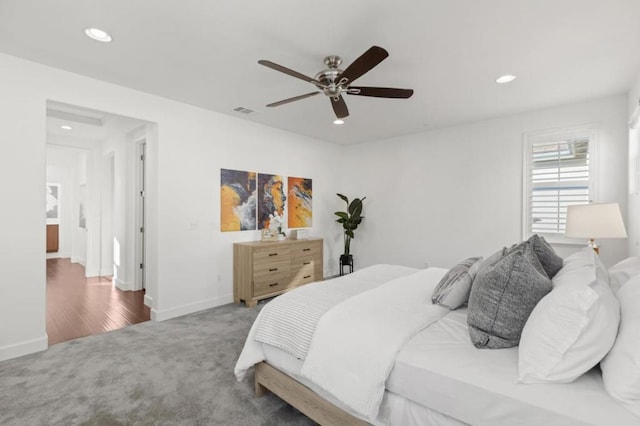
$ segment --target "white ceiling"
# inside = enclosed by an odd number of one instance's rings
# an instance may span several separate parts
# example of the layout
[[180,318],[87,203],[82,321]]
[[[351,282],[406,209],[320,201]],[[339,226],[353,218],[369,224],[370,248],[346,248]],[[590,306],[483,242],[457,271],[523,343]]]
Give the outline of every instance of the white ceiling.
[[[253,1],[171,0],[0,0],[0,51],[52,66],[308,136],[346,144],[379,139],[626,92],[640,70],[640,0],[416,0],[406,1],[366,0],[312,2],[288,0]],[[345,67],[373,44],[386,48],[391,56],[357,81],[357,85],[409,88],[416,90],[412,99],[402,100],[345,96],[351,115],[343,126],[332,125],[334,117],[328,98],[320,95],[271,109],[265,104],[313,91],[313,85],[257,64],[258,59],[267,59],[312,77],[323,68],[323,58],[331,53],[343,56]],[[83,29],[92,26],[109,31],[115,41],[104,45],[84,37]],[[496,85],[495,78],[506,73],[518,74],[518,79],[507,85]],[[256,111],[248,116],[232,110],[239,105]]]

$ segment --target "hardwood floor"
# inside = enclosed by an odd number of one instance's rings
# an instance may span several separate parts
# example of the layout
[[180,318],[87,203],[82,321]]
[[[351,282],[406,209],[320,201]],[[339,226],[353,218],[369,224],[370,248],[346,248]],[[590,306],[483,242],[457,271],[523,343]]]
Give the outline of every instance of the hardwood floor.
[[118,329],[134,324],[150,320],[150,309],[143,304],[144,291],[121,291],[113,286],[110,277],[103,277],[85,278],[84,266],[62,259],[47,259],[47,332],[49,345],[77,338]]

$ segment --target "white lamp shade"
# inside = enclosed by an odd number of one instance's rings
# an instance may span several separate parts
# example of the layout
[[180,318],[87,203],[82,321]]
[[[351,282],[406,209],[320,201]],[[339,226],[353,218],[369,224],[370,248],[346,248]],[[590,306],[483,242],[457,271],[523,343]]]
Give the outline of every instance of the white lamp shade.
[[618,203],[609,203],[607,204],[572,205],[567,207],[567,218],[565,236],[575,238],[601,239],[606,238],[626,238],[627,235]]

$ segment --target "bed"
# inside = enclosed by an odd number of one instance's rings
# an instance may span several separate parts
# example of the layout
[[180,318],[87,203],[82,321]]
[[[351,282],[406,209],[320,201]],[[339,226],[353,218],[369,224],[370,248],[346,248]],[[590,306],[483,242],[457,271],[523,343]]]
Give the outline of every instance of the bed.
[[345,276],[319,283],[313,283],[278,297],[265,305],[252,327],[235,369],[237,380],[243,380],[254,365],[256,396],[270,390],[319,424],[432,425],[534,425],[547,424],[578,425],[639,425],[640,419],[608,394],[598,367],[591,369],[569,384],[518,384],[518,347],[496,350],[478,350],[470,341],[466,307],[450,310],[431,302],[431,293],[448,271],[440,268],[417,269],[394,265],[375,265]]

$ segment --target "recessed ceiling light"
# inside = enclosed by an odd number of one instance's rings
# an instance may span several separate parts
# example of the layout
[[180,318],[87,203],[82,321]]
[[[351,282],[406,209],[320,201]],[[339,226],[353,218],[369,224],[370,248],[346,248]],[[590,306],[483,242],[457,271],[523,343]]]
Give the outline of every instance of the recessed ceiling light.
[[97,28],[86,28],[85,30],[85,34],[89,37],[97,41],[103,42],[107,43],[112,41],[112,37],[105,31]]
[[344,124],[344,120],[340,119],[337,119],[332,122],[337,125],[341,125]]
[[68,125],[61,125],[61,127],[60,125],[61,129],[68,130],[72,130],[72,127]]
[[517,77],[518,76],[506,74],[508,75],[503,75],[499,77],[496,79],[496,83],[502,84],[511,82],[517,78]]

